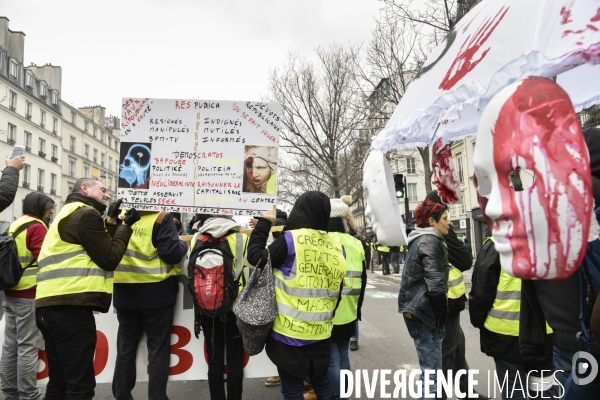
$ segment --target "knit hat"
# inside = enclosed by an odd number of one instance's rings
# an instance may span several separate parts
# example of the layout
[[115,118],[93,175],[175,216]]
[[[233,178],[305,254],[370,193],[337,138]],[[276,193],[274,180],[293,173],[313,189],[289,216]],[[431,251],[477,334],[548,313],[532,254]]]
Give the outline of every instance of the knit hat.
[[340,199],[330,199],[331,205],[331,210],[330,217],[344,217],[348,214],[350,210],[349,206],[352,202],[351,197],[346,195],[341,197]]

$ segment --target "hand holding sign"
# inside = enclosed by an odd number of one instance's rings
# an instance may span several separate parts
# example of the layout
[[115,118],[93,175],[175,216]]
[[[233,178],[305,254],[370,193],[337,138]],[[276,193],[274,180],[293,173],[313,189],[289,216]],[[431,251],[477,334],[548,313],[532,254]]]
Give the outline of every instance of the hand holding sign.
[[267,219],[272,222],[276,219],[276,214],[277,212],[276,205],[273,205],[273,206],[272,210],[267,211],[263,211],[263,217]]

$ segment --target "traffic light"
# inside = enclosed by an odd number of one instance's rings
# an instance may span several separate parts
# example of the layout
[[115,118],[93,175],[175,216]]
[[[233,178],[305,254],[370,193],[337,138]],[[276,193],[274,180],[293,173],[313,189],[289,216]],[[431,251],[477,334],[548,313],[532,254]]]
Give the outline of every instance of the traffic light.
[[403,174],[394,174],[394,179],[396,195],[397,198],[404,198],[405,194],[405,187]]

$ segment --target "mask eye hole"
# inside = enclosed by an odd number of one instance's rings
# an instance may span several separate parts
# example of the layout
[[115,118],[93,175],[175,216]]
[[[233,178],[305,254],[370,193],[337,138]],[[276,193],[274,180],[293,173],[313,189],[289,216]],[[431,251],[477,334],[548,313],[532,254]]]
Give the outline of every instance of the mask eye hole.
[[534,171],[526,169],[517,169],[509,172],[508,177],[509,183],[513,190],[517,192],[525,190],[528,190],[534,186],[536,180]]

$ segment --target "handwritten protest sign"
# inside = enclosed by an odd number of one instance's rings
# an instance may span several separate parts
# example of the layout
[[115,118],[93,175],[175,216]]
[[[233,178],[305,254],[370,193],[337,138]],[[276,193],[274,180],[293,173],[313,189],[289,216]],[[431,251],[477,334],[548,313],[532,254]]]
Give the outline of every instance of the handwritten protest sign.
[[279,138],[280,105],[275,103],[160,99],[129,99],[123,99],[118,189],[118,196],[123,199],[126,206],[134,206],[140,210],[144,210],[241,215],[254,215],[258,211],[269,210],[276,203]]

